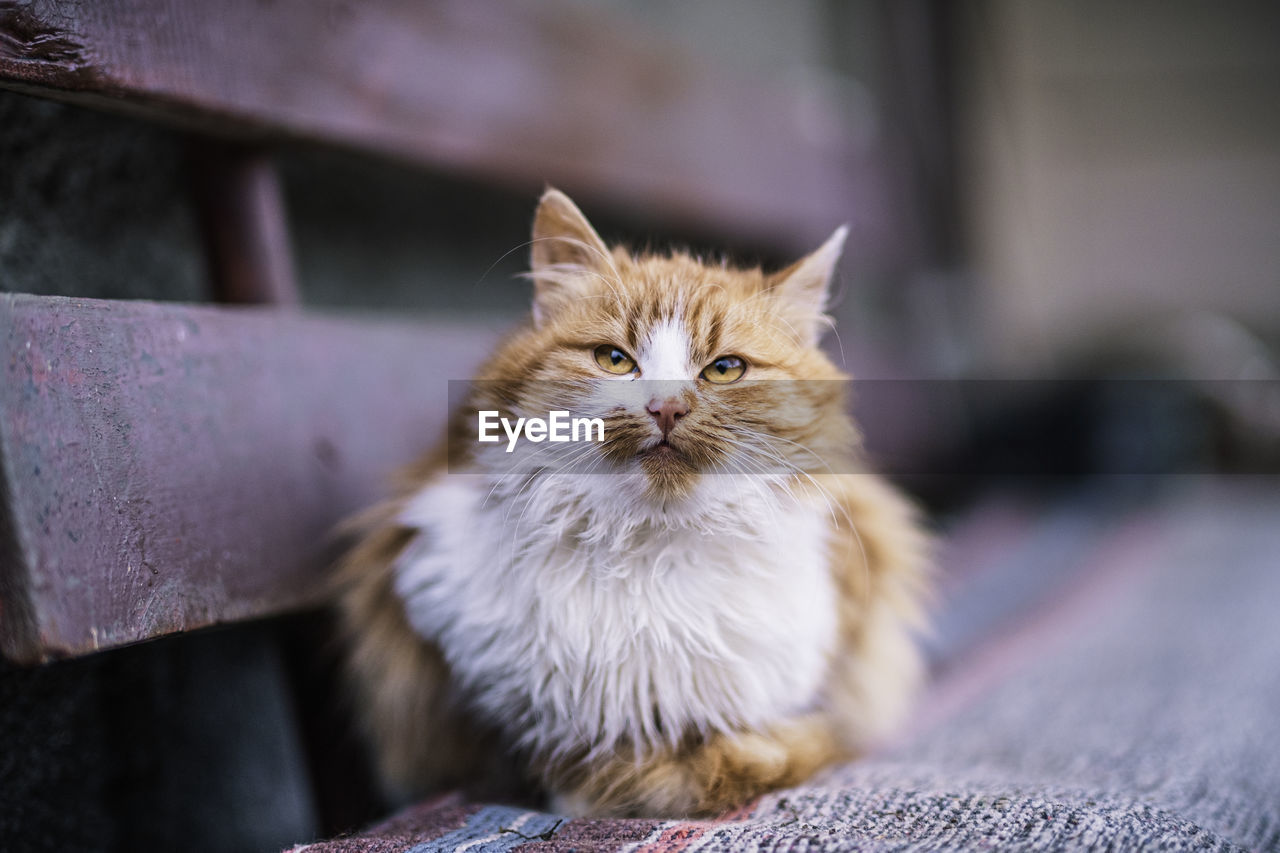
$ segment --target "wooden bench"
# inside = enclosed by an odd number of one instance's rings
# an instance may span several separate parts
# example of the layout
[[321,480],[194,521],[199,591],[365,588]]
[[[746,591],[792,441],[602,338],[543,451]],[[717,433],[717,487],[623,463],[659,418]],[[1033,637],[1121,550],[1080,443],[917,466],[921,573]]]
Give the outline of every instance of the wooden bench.
[[[512,4],[475,0],[344,3],[150,0],[0,3],[0,88],[131,116],[187,135],[196,179],[191,188],[217,304],[191,305],[4,294],[0,303],[0,653],[24,667],[210,626],[306,610],[319,603],[329,532],[342,517],[383,494],[389,472],[434,442],[447,409],[447,380],[466,378],[497,333],[493,326],[316,315],[302,310],[274,151],[325,147],[515,190],[533,200],[546,183],[558,185],[595,208],[632,211],[677,228],[790,254],[807,250],[839,221],[852,224],[849,252],[873,267],[899,267],[919,247],[919,223],[897,202],[915,175],[902,155],[912,147],[892,128],[871,145],[850,131],[840,95],[818,85],[782,83],[714,66],[653,35],[637,34],[623,17],[568,4]],[[906,22],[899,44],[910,44],[918,16],[887,14],[890,24]]]
[[[48,6],[36,3],[0,6],[0,87],[137,115],[191,132],[198,141],[198,200],[217,293],[226,301],[295,305],[299,300],[288,249],[288,229],[269,146],[315,144],[352,148],[414,166],[448,170],[528,189],[530,200],[545,181],[711,232],[758,238],[789,250],[806,247],[838,221],[853,221],[854,254],[881,258],[895,251],[883,162],[841,134],[840,105],[815,90],[788,89],[707,67],[663,44],[628,33],[621,21],[580,9],[453,0],[430,6],[394,0],[348,8],[302,2],[132,0],[106,5],[83,0]],[[11,295],[0,304],[0,339],[8,380],[0,395],[0,436],[4,473],[3,649],[12,659],[27,662],[77,654],[214,623],[271,614],[310,603],[320,537],[341,515],[373,497],[389,469],[427,444],[441,415],[440,380],[465,377],[486,338],[440,324],[418,328],[237,308],[113,304]],[[796,117],[825,131],[796,134]]]
[[467,376],[486,330],[328,318],[260,308],[226,308],[4,295],[0,297],[0,354],[6,371],[0,389],[0,445],[4,450],[5,500],[3,614],[0,630],[6,655],[23,663],[76,655],[207,625],[267,615],[316,603],[327,535],[338,519],[381,496],[394,467],[419,452],[438,433],[448,399],[447,378]]

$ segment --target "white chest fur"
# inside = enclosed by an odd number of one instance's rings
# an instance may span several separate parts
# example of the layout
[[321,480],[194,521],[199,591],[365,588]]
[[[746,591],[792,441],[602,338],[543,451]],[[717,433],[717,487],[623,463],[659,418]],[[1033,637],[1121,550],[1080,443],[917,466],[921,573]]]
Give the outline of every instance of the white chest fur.
[[836,638],[836,603],[829,563],[829,524],[825,509],[722,477],[707,477],[691,505],[714,506],[714,512],[641,518],[626,508],[636,505],[616,477],[559,477],[512,495],[494,495],[484,478],[450,475],[425,488],[408,504],[401,521],[423,531],[397,565],[396,586],[416,631],[437,643],[479,710],[541,754],[581,748],[608,750],[627,742],[644,748],[673,742],[686,732],[757,728],[816,703]]

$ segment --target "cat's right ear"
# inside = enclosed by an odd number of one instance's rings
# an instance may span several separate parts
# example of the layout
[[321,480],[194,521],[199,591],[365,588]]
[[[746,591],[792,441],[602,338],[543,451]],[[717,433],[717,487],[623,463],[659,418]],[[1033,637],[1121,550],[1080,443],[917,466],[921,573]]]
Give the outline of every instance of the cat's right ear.
[[561,305],[581,295],[597,276],[616,277],[612,259],[606,246],[577,206],[563,192],[549,187],[541,198],[534,218],[531,247],[531,277],[535,285],[533,312],[535,324],[540,325]]
[[769,287],[777,298],[784,318],[806,346],[816,346],[821,336],[831,283],[848,233],[848,226],[842,226],[835,231],[821,247],[791,266],[769,277]]

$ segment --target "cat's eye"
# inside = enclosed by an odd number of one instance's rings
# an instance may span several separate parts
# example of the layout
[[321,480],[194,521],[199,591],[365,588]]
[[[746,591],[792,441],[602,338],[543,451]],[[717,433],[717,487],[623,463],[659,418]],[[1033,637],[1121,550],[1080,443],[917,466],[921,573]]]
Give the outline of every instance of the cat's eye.
[[596,347],[594,351],[594,357],[597,364],[604,370],[612,374],[623,375],[633,372],[636,368],[636,362],[622,350],[614,346],[606,344]]
[[742,358],[735,356],[722,356],[714,361],[703,370],[701,374],[702,378],[714,384],[729,384],[737,381],[743,376],[746,370],[746,363]]

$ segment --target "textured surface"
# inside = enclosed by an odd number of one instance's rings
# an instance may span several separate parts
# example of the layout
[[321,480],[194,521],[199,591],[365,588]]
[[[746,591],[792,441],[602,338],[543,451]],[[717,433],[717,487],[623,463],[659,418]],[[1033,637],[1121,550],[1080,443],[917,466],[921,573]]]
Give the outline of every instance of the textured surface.
[[[1280,632],[1272,614],[1280,592],[1280,492],[1244,487],[1207,489],[1187,478],[1192,488],[1173,491],[1143,512],[1120,515],[1105,502],[1090,501],[1100,515],[1093,526],[1064,524],[1060,513],[1026,532],[1039,547],[1021,549],[1024,573],[1034,574],[1047,537],[1075,544],[1075,571],[1067,583],[1060,568],[1050,572],[1038,603],[1029,604],[1025,587],[1018,589],[1017,617],[985,618],[1002,626],[951,660],[910,736],[877,756],[827,773],[807,785],[766,796],[715,822],[565,821],[537,812],[443,800],[410,810],[370,836],[341,839],[307,849],[317,852],[469,849],[690,851],[781,850],[1083,849],[1264,850],[1280,848],[1280,660]],[[980,568],[965,583],[983,583]]]
[[231,631],[203,632],[41,667],[19,668],[0,660],[0,848],[9,853],[34,851],[271,850],[317,832],[305,764],[271,631],[258,624]]
[[280,160],[300,288],[305,304],[348,309],[378,307],[403,313],[516,319],[528,313],[532,284],[513,277],[527,268],[529,231],[537,194],[506,191],[452,178],[417,173],[347,154],[293,151]]
[[0,567],[0,635],[7,655],[25,661],[75,654],[202,626],[275,613],[318,600],[327,561],[326,538],[338,520],[384,495],[392,470],[435,444],[447,403],[447,379],[468,376],[489,340],[482,330],[456,325],[431,327],[332,319],[264,309],[230,309],[0,295],[0,354],[6,379],[0,386],[0,429],[8,525],[0,524],[0,547],[10,551]]
[[148,298],[195,301],[209,298],[194,212],[186,196],[182,148],[178,136],[126,119],[0,91],[0,291],[110,298]]
[[547,180],[589,196],[625,199],[628,206],[659,210],[670,218],[802,245],[819,238],[844,218],[854,221],[853,244],[880,255],[891,238],[885,169],[870,146],[853,138],[837,94],[818,84],[740,77],[638,33],[624,21],[577,3],[502,3],[455,0],[424,5],[408,0],[355,4],[316,4],[295,0],[267,4],[242,0],[197,5],[169,0],[125,0],[107,5],[82,0],[24,3],[0,2],[0,83],[132,109],[166,121],[217,127],[224,133],[317,139],[431,166],[520,183],[531,195]]

